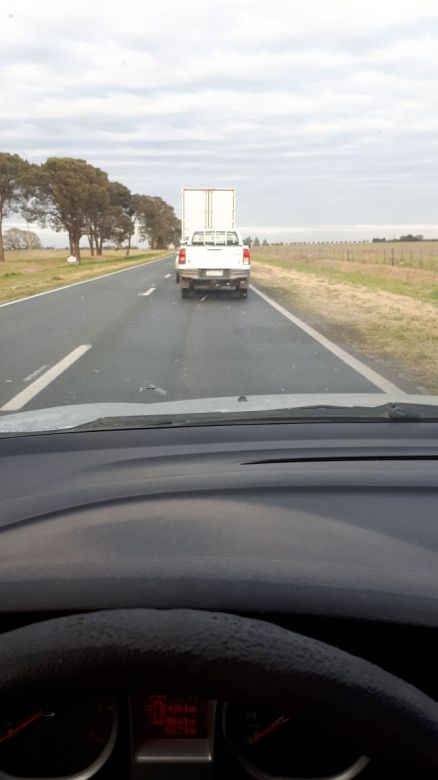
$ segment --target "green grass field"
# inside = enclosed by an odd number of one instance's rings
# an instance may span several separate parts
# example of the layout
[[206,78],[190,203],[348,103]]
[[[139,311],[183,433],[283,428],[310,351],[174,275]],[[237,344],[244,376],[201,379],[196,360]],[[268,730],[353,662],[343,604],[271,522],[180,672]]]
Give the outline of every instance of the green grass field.
[[108,251],[101,257],[92,257],[85,252],[81,253],[81,263],[77,265],[69,265],[66,261],[68,250],[35,250],[27,251],[6,252],[6,262],[0,264],[0,303],[7,302],[48,290],[56,289],[75,282],[87,280],[100,275],[147,262],[170,253],[170,251],[132,250],[130,257],[126,257],[124,251]]

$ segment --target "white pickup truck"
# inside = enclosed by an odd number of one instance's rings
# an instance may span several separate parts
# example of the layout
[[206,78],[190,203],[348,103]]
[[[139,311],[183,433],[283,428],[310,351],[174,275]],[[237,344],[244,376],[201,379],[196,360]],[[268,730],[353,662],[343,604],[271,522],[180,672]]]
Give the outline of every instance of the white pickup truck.
[[187,298],[191,291],[198,289],[218,289],[238,291],[241,298],[246,298],[249,284],[250,266],[250,252],[248,247],[244,245],[238,230],[231,230],[195,230],[187,244],[180,247],[178,255],[178,272],[182,297]]

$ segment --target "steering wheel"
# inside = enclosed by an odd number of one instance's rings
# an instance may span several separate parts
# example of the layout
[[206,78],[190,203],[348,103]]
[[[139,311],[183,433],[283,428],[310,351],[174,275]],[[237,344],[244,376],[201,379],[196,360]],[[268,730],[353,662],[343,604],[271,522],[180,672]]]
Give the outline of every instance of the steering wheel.
[[363,752],[372,757],[436,775],[438,771],[438,703],[413,686],[363,659],[311,638],[294,633],[264,621],[222,613],[188,610],[131,609],[78,614],[34,623],[0,636],[0,705],[14,701],[77,692],[118,694],[165,691],[270,707],[287,714],[298,706],[306,716],[317,712],[320,720],[347,737],[359,737]]

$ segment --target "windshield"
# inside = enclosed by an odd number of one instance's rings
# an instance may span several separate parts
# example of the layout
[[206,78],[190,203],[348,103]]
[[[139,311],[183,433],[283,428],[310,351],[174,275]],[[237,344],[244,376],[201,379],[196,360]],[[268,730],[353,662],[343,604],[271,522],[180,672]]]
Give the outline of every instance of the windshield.
[[236,232],[232,231],[196,231],[193,235],[191,243],[194,245],[204,245],[231,246],[239,244],[239,238]]
[[437,128],[438,4],[434,1],[275,0],[271,4],[257,0],[214,3],[126,0],[124,4],[19,0],[3,3],[0,13],[1,106],[0,147],[0,432],[90,426],[127,427],[134,416],[137,426],[225,418],[234,423],[246,419],[370,419],[381,413],[395,422],[409,415],[435,414],[438,407],[438,309]]

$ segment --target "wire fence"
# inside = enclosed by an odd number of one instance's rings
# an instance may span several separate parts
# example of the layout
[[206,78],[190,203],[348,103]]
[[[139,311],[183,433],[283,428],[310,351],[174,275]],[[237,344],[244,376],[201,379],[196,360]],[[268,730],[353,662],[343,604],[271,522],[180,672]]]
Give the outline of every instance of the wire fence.
[[402,266],[434,270],[438,271],[438,242],[429,241],[408,242],[350,243],[300,243],[285,245],[273,245],[266,247],[253,247],[253,253],[270,259],[280,259],[301,262],[328,262],[332,261],[395,266]]

